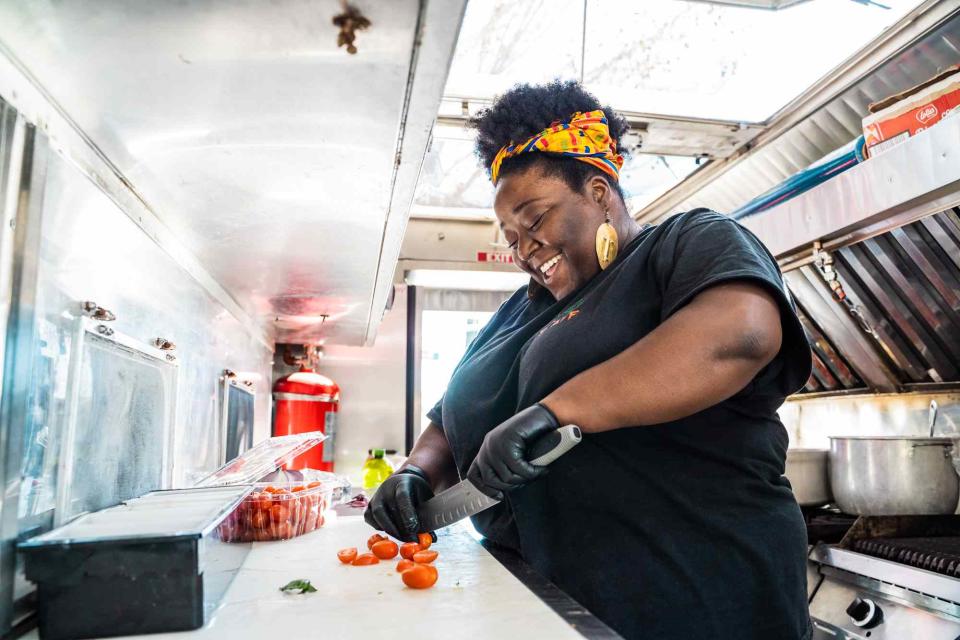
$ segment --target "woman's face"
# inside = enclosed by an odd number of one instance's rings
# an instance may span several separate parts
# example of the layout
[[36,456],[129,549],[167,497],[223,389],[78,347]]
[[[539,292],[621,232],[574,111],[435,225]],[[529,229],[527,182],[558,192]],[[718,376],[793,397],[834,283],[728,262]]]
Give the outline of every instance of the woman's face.
[[609,197],[609,190],[602,179],[593,178],[586,183],[583,193],[572,191],[561,178],[546,175],[535,165],[526,170],[505,176],[499,182],[494,204],[495,212],[507,243],[512,247],[516,263],[539,284],[547,289],[555,299],[560,299],[584,285],[600,271],[595,247],[597,227],[605,221],[604,209],[600,203]]

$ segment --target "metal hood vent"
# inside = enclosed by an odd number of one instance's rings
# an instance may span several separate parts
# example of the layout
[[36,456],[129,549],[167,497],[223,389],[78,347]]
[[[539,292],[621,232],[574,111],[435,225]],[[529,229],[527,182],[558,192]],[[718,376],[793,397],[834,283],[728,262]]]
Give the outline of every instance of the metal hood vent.
[[800,306],[802,319],[818,362],[805,392],[852,390],[866,387],[876,391],[900,391],[917,384],[960,383],[960,209],[954,208],[838,250],[822,260],[787,273],[785,277]]
[[812,351],[813,365],[811,375],[804,388],[804,392],[824,392],[864,388],[864,384],[854,372],[850,365],[820,327],[813,321],[802,307],[798,304],[798,313]]

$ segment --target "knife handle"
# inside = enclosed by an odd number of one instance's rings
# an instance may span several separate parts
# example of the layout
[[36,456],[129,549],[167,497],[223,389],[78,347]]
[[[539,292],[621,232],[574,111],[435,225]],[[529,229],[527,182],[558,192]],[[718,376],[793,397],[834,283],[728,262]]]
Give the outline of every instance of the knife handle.
[[551,463],[578,444],[582,438],[581,430],[576,425],[566,425],[538,439],[530,448],[529,455],[530,463],[536,466],[545,466]]

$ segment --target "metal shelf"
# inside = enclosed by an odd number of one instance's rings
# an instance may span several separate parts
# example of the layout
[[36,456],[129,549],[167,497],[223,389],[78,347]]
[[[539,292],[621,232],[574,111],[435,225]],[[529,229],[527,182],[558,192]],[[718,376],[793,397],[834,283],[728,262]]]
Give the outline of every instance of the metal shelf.
[[778,259],[788,258],[808,249],[816,241],[822,242],[825,249],[832,249],[858,242],[960,204],[960,116],[954,115],[877,157],[868,160],[803,194],[771,209],[743,220],[742,224],[755,233]]

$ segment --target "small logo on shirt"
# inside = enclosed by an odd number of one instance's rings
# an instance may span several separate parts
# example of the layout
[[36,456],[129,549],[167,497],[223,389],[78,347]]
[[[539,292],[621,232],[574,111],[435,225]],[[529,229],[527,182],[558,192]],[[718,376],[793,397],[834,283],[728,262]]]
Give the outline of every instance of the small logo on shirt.
[[580,313],[580,308],[585,300],[581,299],[563,311],[551,322],[538,332],[541,334],[548,329],[573,319]]

